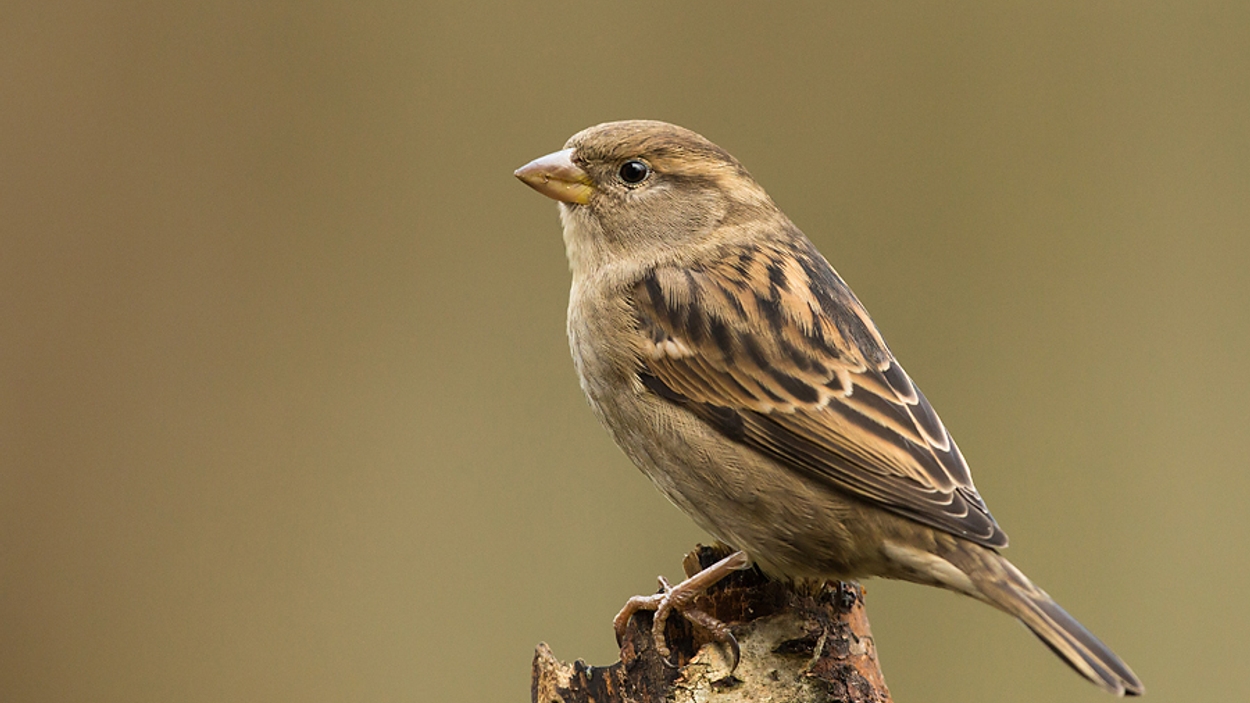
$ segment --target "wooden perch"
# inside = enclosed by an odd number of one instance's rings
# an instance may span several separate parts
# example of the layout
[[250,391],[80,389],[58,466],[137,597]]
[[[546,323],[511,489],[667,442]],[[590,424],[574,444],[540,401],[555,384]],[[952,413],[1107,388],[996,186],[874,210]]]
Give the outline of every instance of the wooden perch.
[[[621,661],[606,667],[589,666],[579,659],[570,665],[557,660],[546,643],[538,644],[533,662],[532,703],[663,703],[670,700],[732,702],[769,700],[805,702],[842,701],[858,703],[888,703],[892,702],[880,669],[864,606],[863,591],[857,583],[789,584],[770,580],[754,569],[732,574],[695,602],[702,610],[729,625],[741,648],[741,662],[731,673],[729,652],[679,615],[670,617],[666,626],[672,664],[664,662],[656,652],[651,634],[652,612],[639,611],[629,623],[621,648]],[[683,565],[688,576],[729,554],[726,550],[701,546],[686,556]]]

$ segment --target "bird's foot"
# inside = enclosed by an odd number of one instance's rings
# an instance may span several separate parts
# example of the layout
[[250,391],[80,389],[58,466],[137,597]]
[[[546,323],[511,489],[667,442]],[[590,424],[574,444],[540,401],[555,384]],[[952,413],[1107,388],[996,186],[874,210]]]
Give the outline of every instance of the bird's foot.
[[694,600],[731,573],[749,567],[750,561],[744,552],[739,550],[672,587],[662,575],[658,578],[661,589],[659,593],[649,596],[635,596],[630,599],[614,619],[614,629],[617,637],[618,645],[622,643],[626,627],[631,617],[640,610],[654,611],[652,634],[656,650],[667,663],[671,653],[665,634],[665,627],[669,615],[675,611],[707,632],[714,641],[729,648],[732,654],[731,671],[736,667],[740,658],[740,648],[728,625],[695,607]]

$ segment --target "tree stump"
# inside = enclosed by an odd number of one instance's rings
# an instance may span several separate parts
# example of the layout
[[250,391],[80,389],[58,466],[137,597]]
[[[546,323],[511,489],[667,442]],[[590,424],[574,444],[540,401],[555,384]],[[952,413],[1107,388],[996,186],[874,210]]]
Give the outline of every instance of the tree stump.
[[[880,669],[864,605],[863,588],[854,582],[786,583],[769,579],[756,569],[736,573],[717,584],[695,602],[700,609],[729,625],[742,650],[738,668],[730,670],[732,654],[678,614],[669,618],[666,632],[672,655],[668,663],[657,654],[651,634],[652,612],[640,611],[630,620],[622,643],[620,662],[604,667],[587,666],[581,659],[569,664],[558,661],[545,643],[539,644],[534,657],[531,691],[533,703],[662,703],[666,701],[712,701],[719,703],[767,700],[805,702],[891,703],[891,699]],[[686,556],[683,565],[688,576],[728,555],[727,549],[701,546]]]

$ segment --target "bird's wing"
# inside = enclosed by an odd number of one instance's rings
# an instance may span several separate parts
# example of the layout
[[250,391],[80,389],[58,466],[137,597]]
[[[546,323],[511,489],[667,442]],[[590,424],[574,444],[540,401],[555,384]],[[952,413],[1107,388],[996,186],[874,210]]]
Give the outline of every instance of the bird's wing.
[[725,252],[712,263],[688,268],[664,267],[653,270],[633,289],[633,302],[639,325],[640,381],[650,392],[687,409],[731,440],[745,444],[785,466],[906,517],[992,548],[1006,546],[1007,538],[976,491],[964,458],[927,400],[895,360],[860,302],[806,238],[800,234],[783,244],[738,247]]

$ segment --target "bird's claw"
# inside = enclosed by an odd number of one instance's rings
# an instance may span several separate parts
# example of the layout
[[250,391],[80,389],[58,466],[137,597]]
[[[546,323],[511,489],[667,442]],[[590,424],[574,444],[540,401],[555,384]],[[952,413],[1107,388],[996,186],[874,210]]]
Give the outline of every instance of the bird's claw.
[[619,613],[614,617],[613,625],[618,647],[623,645],[625,631],[629,621],[636,612],[645,610],[650,611],[658,611],[662,603],[668,596],[672,589],[664,577],[660,575],[659,580],[661,589],[659,593],[649,596],[634,596],[629,599]]
[[729,626],[723,622],[698,609],[688,608],[682,614],[688,620],[694,623],[706,631],[716,643],[727,647],[731,654],[729,670],[731,672],[737,668],[741,655],[740,647]]
[[743,553],[738,552],[673,587],[662,575],[658,579],[661,590],[652,596],[635,596],[630,598],[614,619],[614,629],[619,647],[623,643],[625,631],[629,621],[635,613],[641,610],[654,611],[652,630],[652,636],[656,651],[668,665],[676,667],[670,660],[671,650],[668,646],[665,631],[668,617],[675,611],[681,614],[685,619],[704,630],[711,636],[712,640],[729,648],[732,654],[731,671],[737,668],[740,658],[740,648],[728,625],[693,606],[694,600],[710,586],[731,571],[743,568],[749,563]]

